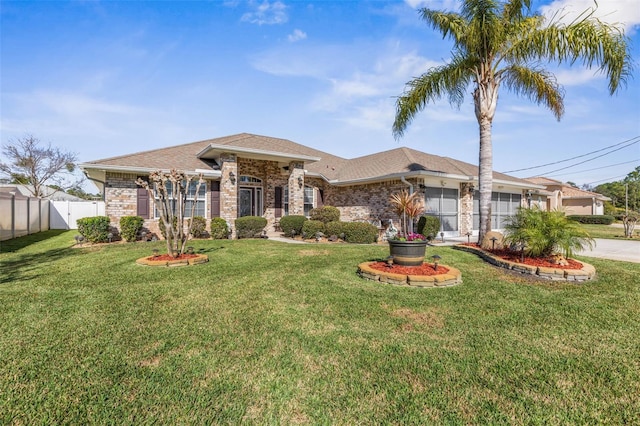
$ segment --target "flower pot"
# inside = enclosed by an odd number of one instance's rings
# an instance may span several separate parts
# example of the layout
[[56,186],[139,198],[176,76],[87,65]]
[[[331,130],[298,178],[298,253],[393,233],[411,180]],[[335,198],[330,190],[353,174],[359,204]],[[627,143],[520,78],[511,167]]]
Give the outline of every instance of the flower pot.
[[426,248],[428,241],[407,241],[389,240],[390,254],[393,258],[393,263],[404,266],[420,266],[424,261]]

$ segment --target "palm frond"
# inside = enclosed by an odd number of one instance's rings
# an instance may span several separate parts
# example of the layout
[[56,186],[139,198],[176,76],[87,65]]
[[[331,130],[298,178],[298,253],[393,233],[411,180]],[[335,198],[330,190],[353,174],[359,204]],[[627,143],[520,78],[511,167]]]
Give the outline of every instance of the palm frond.
[[501,75],[502,81],[509,90],[519,95],[525,96],[532,101],[544,105],[551,110],[559,121],[564,112],[564,91],[557,81],[553,74],[545,70],[539,70],[517,65],[512,65],[505,69]]

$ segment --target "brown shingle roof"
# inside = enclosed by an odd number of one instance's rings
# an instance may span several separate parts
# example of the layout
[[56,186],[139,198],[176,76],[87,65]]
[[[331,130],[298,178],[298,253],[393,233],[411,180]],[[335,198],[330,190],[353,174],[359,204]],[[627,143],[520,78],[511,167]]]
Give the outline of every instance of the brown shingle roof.
[[[309,173],[322,175],[327,180],[337,182],[347,182],[380,178],[391,175],[407,174],[422,171],[465,176],[478,176],[478,167],[471,164],[446,157],[441,157],[404,147],[364,156],[349,160],[284,139],[244,133],[126,155],[85,162],[82,168],[97,169],[101,166],[149,169],[169,169],[174,168],[190,171],[198,169],[209,169],[216,166],[209,161],[197,158],[198,153],[211,145],[237,147],[313,157],[319,157],[320,161],[304,164]],[[529,182],[494,171],[494,178],[521,183]]]
[[537,184],[547,186],[547,190],[561,190],[564,198],[596,198],[607,201],[611,199],[601,194],[590,191],[580,189],[567,184],[560,181],[541,176],[537,176],[535,177],[528,178],[524,180]]

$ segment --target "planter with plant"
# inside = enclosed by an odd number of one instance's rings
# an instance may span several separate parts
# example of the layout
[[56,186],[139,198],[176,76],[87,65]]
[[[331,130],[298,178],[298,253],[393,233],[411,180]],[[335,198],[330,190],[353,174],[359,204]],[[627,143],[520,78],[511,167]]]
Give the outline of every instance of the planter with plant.
[[389,200],[395,213],[400,217],[401,227],[400,232],[388,240],[390,251],[390,255],[393,259],[393,263],[405,266],[418,266],[423,264],[428,241],[425,236],[421,234],[413,232],[413,223],[416,217],[420,216],[425,211],[418,193],[410,193],[406,190],[403,190],[398,193],[392,194]]

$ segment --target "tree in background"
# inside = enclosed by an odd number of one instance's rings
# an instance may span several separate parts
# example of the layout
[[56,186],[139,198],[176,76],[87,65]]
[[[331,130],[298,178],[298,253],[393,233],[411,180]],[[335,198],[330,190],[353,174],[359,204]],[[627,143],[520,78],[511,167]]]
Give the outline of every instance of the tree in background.
[[7,176],[10,182],[25,184],[31,193],[36,197],[46,196],[45,187],[49,185],[62,189],[77,186],[79,182],[72,174],[76,167],[77,158],[76,154],[64,151],[59,148],[52,147],[50,143],[45,146],[40,140],[31,135],[11,141],[6,145],[2,145],[2,153],[8,162],[0,161],[0,172]]
[[611,203],[616,209],[624,211],[627,206],[630,211],[640,212],[640,165],[631,171],[623,180],[600,184],[593,190],[612,199]]
[[620,85],[631,73],[631,62],[627,39],[620,27],[607,24],[593,17],[593,10],[568,24],[561,23],[563,16],[555,16],[549,23],[539,14],[531,13],[531,0],[463,0],[460,13],[438,11],[425,8],[420,10],[421,17],[434,29],[454,41],[452,56],[448,64],[433,68],[407,83],[404,93],[397,99],[393,133],[396,138],[401,137],[414,117],[430,102],[446,97],[452,105],[460,107],[468,86],[473,87],[473,98],[476,118],[479,126],[479,145],[480,241],[491,228],[491,201],[493,177],[492,127],[500,86],[549,108],[559,121],[564,112],[563,91],[553,74],[543,67],[546,63],[571,64],[580,61],[588,68],[594,66],[608,77],[610,94],[615,93]]

